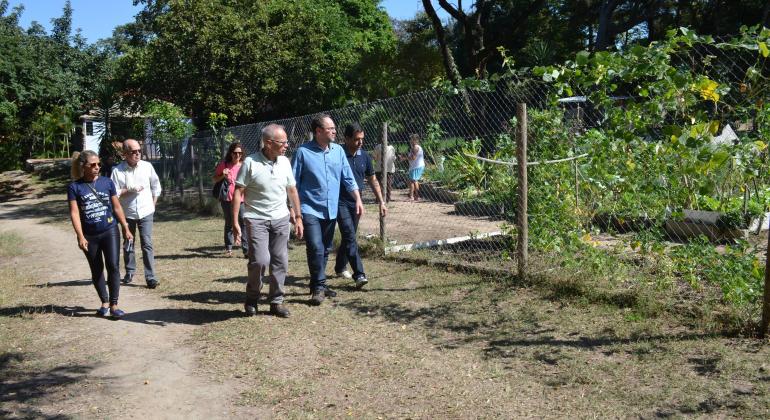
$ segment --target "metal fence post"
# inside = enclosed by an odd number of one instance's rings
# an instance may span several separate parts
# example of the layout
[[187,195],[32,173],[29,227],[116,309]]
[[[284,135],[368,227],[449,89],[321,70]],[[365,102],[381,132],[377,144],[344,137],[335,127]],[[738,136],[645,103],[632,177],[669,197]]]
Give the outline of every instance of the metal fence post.
[[528,186],[527,183],[527,111],[525,102],[517,104],[517,113],[518,131],[516,152],[517,156],[518,182],[518,204],[517,208],[518,246],[517,252],[518,264],[518,276],[520,281],[526,281],[527,275],[528,245],[528,226],[527,203]]
[[[382,132],[382,138],[381,145],[382,149],[380,155],[380,167],[382,170],[382,183],[381,187],[383,200],[387,201],[387,196],[388,174],[386,166],[386,159],[388,147],[388,123],[383,121]],[[385,219],[380,213],[379,218],[380,238],[382,242],[384,251],[387,243]]]

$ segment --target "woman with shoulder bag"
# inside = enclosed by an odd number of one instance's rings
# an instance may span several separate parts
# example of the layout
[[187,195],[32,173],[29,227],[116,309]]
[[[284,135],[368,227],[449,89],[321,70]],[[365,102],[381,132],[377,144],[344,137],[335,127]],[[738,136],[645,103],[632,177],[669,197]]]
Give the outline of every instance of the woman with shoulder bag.
[[[92,280],[101,301],[101,306],[97,311],[97,316],[105,317],[109,315],[117,320],[126,314],[118,307],[118,301],[120,285],[119,260],[120,240],[117,220],[122,227],[124,238],[128,244],[132,243],[133,237],[128,227],[122,208],[118,199],[115,185],[109,177],[99,177],[100,162],[99,157],[94,151],[86,150],[73,156],[72,165],[72,177],[74,181],[68,186],[67,197],[69,204],[71,222],[76,234],[79,248],[85,253],[91,270]],[[107,271],[107,280],[105,283],[104,269],[106,264]]]
[[[222,182],[221,190],[218,195],[221,206],[224,213],[225,224],[224,229],[224,240],[227,257],[232,257],[232,248],[234,240],[232,227],[233,225],[231,205],[235,188],[235,180],[245,157],[245,151],[240,142],[234,142],[229,147],[224,160],[217,165],[213,179],[215,183]],[[241,207],[239,211],[238,222],[242,232],[244,231],[243,216],[243,201],[241,201]],[[241,241],[241,246],[244,257],[248,255],[248,241]]]

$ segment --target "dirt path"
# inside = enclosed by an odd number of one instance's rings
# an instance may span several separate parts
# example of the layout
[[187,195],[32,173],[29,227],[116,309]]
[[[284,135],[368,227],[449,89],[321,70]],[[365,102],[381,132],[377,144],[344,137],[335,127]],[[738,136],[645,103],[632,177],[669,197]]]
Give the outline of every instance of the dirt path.
[[[266,315],[267,303],[260,302],[260,316],[242,317],[246,262],[222,256],[221,219],[193,217],[178,206],[160,208],[156,231],[161,287],[153,291],[139,285],[122,288],[121,304],[130,314],[121,322],[93,317],[98,301],[90,283],[87,264],[66,221],[66,208],[60,184],[30,192],[21,180],[3,181],[7,174],[0,174],[0,418],[440,418],[705,417],[770,418],[769,346],[725,331],[701,328],[691,317],[670,316],[669,306],[702,314],[679,301],[668,304],[670,289],[629,291],[629,283],[601,278],[572,279],[584,275],[577,270],[552,285],[520,287],[486,276],[367,257],[365,264],[370,282],[364,290],[356,290],[347,279],[329,278],[340,294],[318,307],[308,305],[308,274],[303,245],[294,242],[290,250],[290,273],[285,300],[293,315],[287,320]],[[707,312],[724,308],[692,293]],[[21,191],[43,197],[35,200],[14,200]]]
[[[70,375],[86,377],[73,378],[71,387],[91,386],[90,391],[61,388],[55,393],[60,397],[35,402],[35,411],[46,416],[105,416],[124,418],[210,418],[258,416],[257,412],[248,413],[232,404],[238,393],[237,384],[213,382],[196,374],[196,353],[182,343],[197,326],[174,318],[173,311],[164,311],[166,303],[155,292],[140,286],[121,287],[121,304],[129,313],[124,320],[115,322],[91,316],[98,306],[98,299],[89,280],[89,271],[85,257],[76,247],[73,233],[59,223],[47,224],[31,211],[26,218],[24,209],[34,208],[59,197],[48,197],[44,200],[32,199],[0,203],[0,232],[13,232],[24,239],[23,248],[25,253],[22,264],[29,264],[28,270],[39,280],[37,287],[60,287],[62,301],[52,302],[53,317],[73,316],[65,322],[53,321],[58,327],[45,332],[54,341],[64,343],[95,339],[92,354],[76,354],[61,358],[69,359],[68,363],[89,364],[88,369]],[[28,263],[32,261],[44,261],[43,265]]]

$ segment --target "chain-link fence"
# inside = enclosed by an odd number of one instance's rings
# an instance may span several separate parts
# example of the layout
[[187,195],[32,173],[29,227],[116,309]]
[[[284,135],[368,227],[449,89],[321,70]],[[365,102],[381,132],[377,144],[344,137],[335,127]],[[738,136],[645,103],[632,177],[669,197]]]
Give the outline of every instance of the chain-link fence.
[[[341,134],[346,123],[359,122],[365,131],[364,149],[372,155],[385,134],[397,157],[388,216],[384,220],[384,253],[509,275],[516,275],[517,242],[516,105],[523,102],[528,107],[528,202],[530,269],[533,276],[562,271],[570,276],[595,275],[623,282],[631,278],[654,282],[664,279],[684,280],[694,286],[710,284],[720,287],[726,300],[755,307],[761,296],[770,196],[767,138],[770,115],[768,108],[768,67],[758,50],[713,43],[697,43],[666,54],[667,67],[658,74],[633,62],[638,51],[629,53],[629,74],[615,74],[612,83],[594,81],[597,90],[588,89],[583,73],[564,83],[544,83],[542,78],[508,78],[489,89],[453,92],[430,90],[390,99],[328,111]],[[164,165],[180,171],[174,191],[208,197],[213,170],[220,157],[226,136],[241,141],[249,153],[259,150],[260,129],[271,122],[285,126],[290,145],[288,155],[311,138],[310,115],[224,129],[221,133],[201,132],[192,138],[178,160]],[[408,152],[410,136],[417,134],[427,162],[416,201],[409,198]],[[370,187],[363,195],[367,210],[358,227],[362,241],[380,239],[381,226]]]

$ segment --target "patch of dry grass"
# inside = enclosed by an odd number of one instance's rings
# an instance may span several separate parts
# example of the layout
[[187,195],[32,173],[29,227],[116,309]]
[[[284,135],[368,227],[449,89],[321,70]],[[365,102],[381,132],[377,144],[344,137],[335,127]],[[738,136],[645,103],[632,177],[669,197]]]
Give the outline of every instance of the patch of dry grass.
[[[84,395],[89,392],[87,374],[105,356],[92,346],[99,338],[99,332],[80,329],[71,315],[79,309],[68,305],[70,293],[60,287],[34,287],[39,279],[40,270],[28,267],[24,258],[28,253],[24,252],[0,264],[0,388],[4,403],[0,410],[0,416],[10,418],[42,418],[50,415],[52,406],[72,414],[87,410],[87,407],[67,407],[67,400],[77,395]],[[49,409],[42,409],[42,403]]]
[[[364,291],[356,291],[349,280],[331,279],[340,295],[318,307],[308,306],[308,277],[303,243],[292,244],[286,302],[293,316],[284,320],[266,315],[267,304],[260,303],[260,315],[251,319],[241,316],[245,294],[246,260],[224,257],[221,218],[197,216],[164,204],[156,216],[155,241],[160,288],[152,292],[161,296],[164,307],[196,327],[186,344],[200,352],[200,373],[222,379],[237,378],[242,385],[240,404],[271,407],[274,417],[406,417],[410,418],[441,417],[644,417],[665,416],[770,417],[770,350],[765,342],[723,334],[699,321],[698,302],[670,312],[668,290],[650,281],[650,287],[632,294],[610,268],[602,279],[581,278],[579,273],[543,284],[514,285],[505,278],[369,257],[364,262],[371,282]],[[85,330],[57,304],[69,300],[69,287],[37,287],[36,271],[15,265],[27,255],[22,245],[22,254],[0,260],[0,296],[0,347],[4,384],[12,382],[16,390],[30,390],[49,377],[61,380],[45,398],[63,402],[75,388],[65,380],[83,381],[90,367],[109,356],[86,347],[98,338],[98,331]],[[38,211],[41,218],[63,224],[56,199]],[[73,365],[77,372],[52,371],[52,367]],[[84,406],[81,416],[104,416]],[[32,408],[40,396],[31,393],[26,400]]]
[[[286,303],[293,314],[287,321],[264,315],[268,305],[260,305],[260,317],[230,316],[224,321],[203,323],[190,342],[201,352],[201,369],[209,374],[239,378],[243,382],[242,405],[271,405],[277,417],[440,417],[599,416],[606,417],[694,415],[765,417],[770,413],[768,347],[754,340],[722,335],[668,312],[653,316],[636,316],[638,304],[625,305],[622,287],[601,292],[612,298],[596,299],[570,293],[580,282],[540,287],[517,287],[495,278],[446,271],[439,268],[369,258],[364,262],[371,282],[365,291],[356,291],[348,280],[330,280],[341,294],[318,307],[307,306],[307,271],[302,243],[292,245]],[[159,255],[167,255],[158,266],[169,286],[163,288],[164,297],[180,308],[194,308],[230,314],[242,311],[246,272],[245,259],[222,257],[220,219],[178,220],[170,213],[169,220],[158,223]],[[646,296],[648,311],[654,311],[656,294]]]
[[[8,220],[13,220],[0,235],[0,395],[3,395],[0,418],[55,418],[57,410],[65,411],[70,415],[91,416],[111,413],[103,407],[94,411],[89,411],[100,403],[84,406],[72,406],[67,402],[75,397],[84,396],[87,402],[94,389],[102,385],[88,379],[89,372],[108,356],[96,345],[102,337],[103,332],[85,327],[83,315],[90,315],[91,311],[73,304],[77,293],[72,286],[90,286],[90,280],[75,277],[63,283],[59,282],[61,273],[56,273],[56,284],[47,281],[52,272],[62,267],[62,258],[55,248],[39,247],[41,237],[30,240],[29,233],[17,219],[32,216],[45,223],[50,223],[52,229],[70,229],[62,182],[40,181],[23,174],[0,175],[0,184],[12,184],[29,198],[44,195],[43,199],[33,206],[15,203],[24,196],[15,193],[12,200],[5,202]],[[87,272],[87,263],[84,256],[81,262]],[[76,246],[73,233],[71,246]],[[48,195],[47,191],[58,191],[53,195]]]

